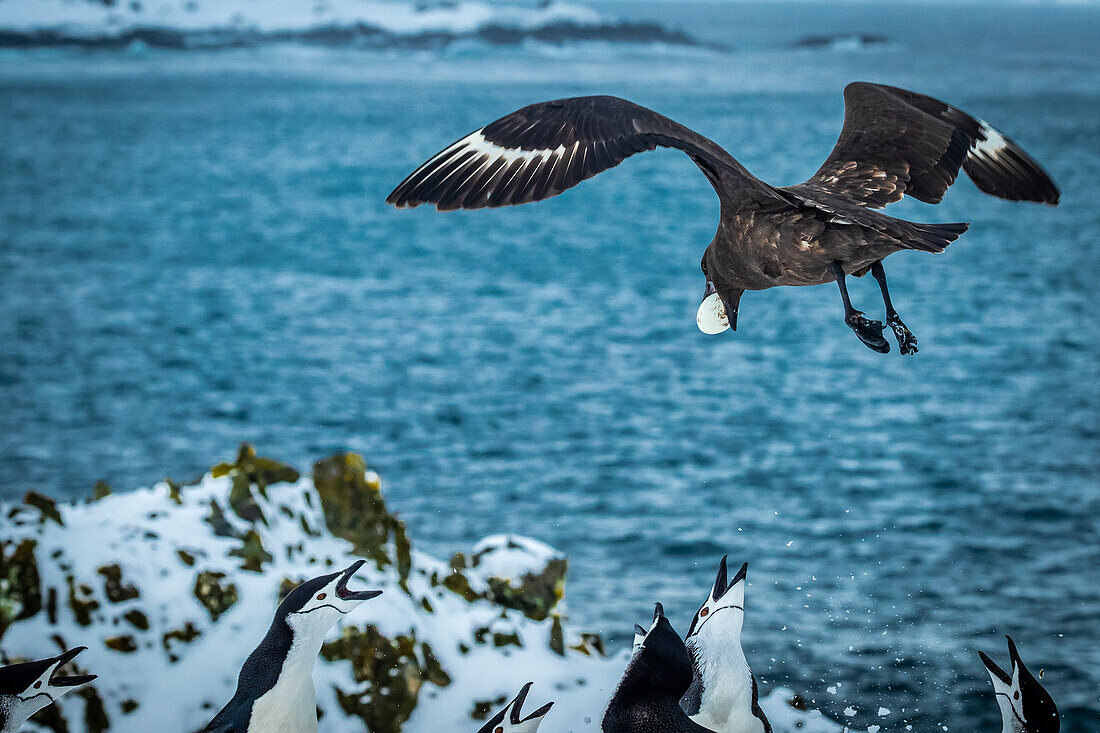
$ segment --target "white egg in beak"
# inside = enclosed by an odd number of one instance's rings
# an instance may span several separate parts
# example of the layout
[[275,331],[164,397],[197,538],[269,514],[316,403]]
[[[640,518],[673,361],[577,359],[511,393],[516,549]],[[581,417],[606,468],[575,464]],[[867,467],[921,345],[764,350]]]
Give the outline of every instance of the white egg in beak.
[[702,332],[708,334],[717,334],[729,329],[730,325],[725,306],[722,299],[716,291],[706,296],[701,303],[697,312],[697,325]]

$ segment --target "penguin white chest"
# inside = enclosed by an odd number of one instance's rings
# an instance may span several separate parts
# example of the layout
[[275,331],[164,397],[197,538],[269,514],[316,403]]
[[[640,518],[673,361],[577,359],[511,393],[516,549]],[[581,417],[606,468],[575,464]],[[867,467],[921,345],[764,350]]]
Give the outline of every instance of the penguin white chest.
[[315,694],[311,676],[307,677],[301,685],[302,680],[291,681],[284,675],[274,687],[254,702],[249,722],[249,733],[316,733],[318,729]]
[[739,634],[733,636],[735,643],[721,642],[711,639],[708,632],[707,639],[695,642],[703,644],[703,694],[699,713],[691,717],[694,722],[718,733],[765,733],[766,729],[762,720],[753,714],[753,678],[738,640]]
[[288,653],[275,685],[254,701],[249,722],[249,733],[316,733],[318,729],[315,690],[312,675],[314,665],[323,635],[298,633]]
[[765,733],[766,729],[762,721],[752,713],[751,678],[723,681],[714,687],[715,693],[704,696],[704,703],[699,714],[691,717],[694,722],[718,733]]

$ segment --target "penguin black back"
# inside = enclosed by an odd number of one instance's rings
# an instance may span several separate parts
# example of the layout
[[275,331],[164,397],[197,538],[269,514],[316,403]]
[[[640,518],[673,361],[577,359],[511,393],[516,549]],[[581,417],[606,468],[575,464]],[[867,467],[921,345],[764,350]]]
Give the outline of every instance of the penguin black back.
[[605,713],[602,726],[603,733],[709,733],[708,729],[695,724],[681,709],[679,701],[691,684],[693,676],[692,662],[685,644],[664,615],[661,606],[657,603],[654,621],[639,650],[630,661]]

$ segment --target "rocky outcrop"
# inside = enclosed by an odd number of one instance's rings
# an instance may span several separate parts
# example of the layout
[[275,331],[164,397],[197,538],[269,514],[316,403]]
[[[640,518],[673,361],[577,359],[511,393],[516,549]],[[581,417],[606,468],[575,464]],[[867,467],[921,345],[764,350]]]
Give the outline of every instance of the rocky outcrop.
[[[356,612],[323,648],[318,665],[318,701],[328,730],[368,730],[377,733],[433,729],[416,718],[429,689],[433,706],[453,687],[461,688],[445,709],[456,722],[482,716],[499,696],[513,692],[514,680],[483,673],[488,654],[538,669],[549,658],[582,658],[603,646],[594,636],[578,635],[566,643],[561,610],[568,564],[562,552],[523,537],[491,537],[444,563],[414,550],[404,522],[387,507],[379,478],[358,454],[342,453],[317,461],[308,479],[291,466],[259,455],[245,444],[233,462],[220,463],[194,485],[167,482],[147,490],[115,494],[101,487],[90,502],[67,506],[35,493],[22,505],[0,507],[4,521],[0,557],[0,652],[5,660],[56,653],[52,649],[81,644],[91,647],[80,661],[101,677],[83,692],[41,712],[33,722],[46,731],[142,730],[173,710],[147,709],[151,702],[163,708],[165,684],[181,692],[174,705],[181,729],[199,728],[231,694],[239,665],[264,632],[280,596],[302,580],[359,556],[370,561],[359,574],[363,584],[385,589],[384,595]],[[585,676],[558,674],[554,684],[567,690]],[[600,675],[612,669],[599,659]]]

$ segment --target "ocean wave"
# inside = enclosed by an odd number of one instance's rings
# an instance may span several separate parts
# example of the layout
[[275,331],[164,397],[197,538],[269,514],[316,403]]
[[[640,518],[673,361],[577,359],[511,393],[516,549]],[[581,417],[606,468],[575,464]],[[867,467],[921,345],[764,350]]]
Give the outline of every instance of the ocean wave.
[[610,19],[584,6],[546,1],[537,7],[502,6],[478,2],[449,2],[440,4],[385,2],[374,0],[291,0],[260,4],[243,0],[135,0],[122,6],[89,0],[6,0],[0,3],[0,48],[49,47],[123,48],[134,44],[179,50],[245,47],[284,42],[372,48],[430,48],[446,46],[457,41],[476,41],[491,45],[516,45],[529,41],[557,44],[593,41],[715,47],[679,30],[654,22]]

